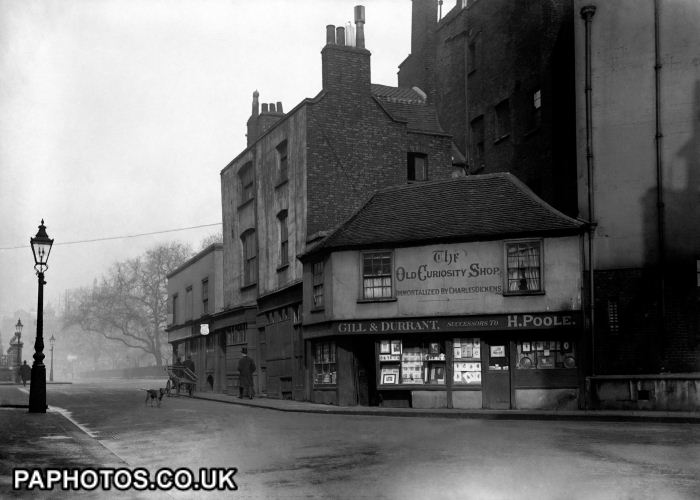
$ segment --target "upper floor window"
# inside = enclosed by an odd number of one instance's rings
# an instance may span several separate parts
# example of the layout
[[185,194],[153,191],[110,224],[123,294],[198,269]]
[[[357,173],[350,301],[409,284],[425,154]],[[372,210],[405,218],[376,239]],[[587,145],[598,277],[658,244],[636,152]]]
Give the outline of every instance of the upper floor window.
[[495,106],[494,136],[496,141],[497,141],[506,137],[511,133],[511,125],[509,101],[506,98]]
[[324,305],[324,261],[320,261],[313,264],[313,280],[312,278],[313,307],[318,308]]
[[288,179],[288,162],[287,141],[285,140],[277,146],[278,164],[278,180],[280,183]]
[[193,300],[192,286],[186,287],[185,308],[185,320],[190,320],[193,316],[193,304],[192,300]]
[[407,158],[407,179],[409,182],[414,181],[424,181],[428,179],[427,170],[427,155],[420,153],[409,152]]
[[254,198],[254,171],[252,161],[244,165],[239,172],[239,176],[241,187],[240,193],[241,195],[240,205]]
[[257,279],[257,248],[255,230],[253,229],[249,229],[242,234],[241,238],[243,253],[243,286],[244,286],[256,283]]
[[172,299],[171,308],[172,320],[171,324],[177,324],[178,304],[178,294],[173,294]]
[[278,215],[280,238],[280,266],[288,265],[289,261],[288,234],[288,228],[287,221],[288,215],[287,210],[282,210]]
[[471,121],[471,150],[472,162],[475,167],[478,167],[482,165],[484,161],[484,140],[485,135],[484,130],[484,118],[482,114]]
[[209,285],[208,278],[202,279],[202,314],[209,314],[208,302],[209,290]]
[[363,280],[363,299],[373,299],[390,298],[393,296],[392,283],[392,251],[377,251],[375,252],[366,252],[362,254],[363,266],[362,274]]
[[506,243],[506,263],[507,271],[506,276],[507,282],[506,293],[515,294],[537,292],[543,291],[542,280],[542,260],[541,241],[529,241],[525,242],[520,242]]
[[541,90],[537,89],[538,90],[533,91],[530,97],[527,119],[527,132],[532,131],[536,129],[540,126],[541,121],[541,117],[542,99]]

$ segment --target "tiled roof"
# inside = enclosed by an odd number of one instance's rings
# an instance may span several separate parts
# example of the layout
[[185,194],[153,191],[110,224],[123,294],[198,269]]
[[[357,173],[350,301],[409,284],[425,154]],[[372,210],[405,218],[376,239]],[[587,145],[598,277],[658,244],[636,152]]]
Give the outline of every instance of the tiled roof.
[[539,198],[517,178],[507,172],[463,177],[442,181],[415,183],[380,190],[361,208],[343,224],[307,252],[307,256],[322,250],[396,245],[459,239],[475,241],[514,237],[575,234],[583,230],[584,224],[558,211]]
[[427,103],[424,96],[411,88],[385,86],[376,84],[371,84],[371,93],[384,109],[396,120],[406,122],[408,129],[418,131],[443,135],[446,134],[440,125],[435,107]]

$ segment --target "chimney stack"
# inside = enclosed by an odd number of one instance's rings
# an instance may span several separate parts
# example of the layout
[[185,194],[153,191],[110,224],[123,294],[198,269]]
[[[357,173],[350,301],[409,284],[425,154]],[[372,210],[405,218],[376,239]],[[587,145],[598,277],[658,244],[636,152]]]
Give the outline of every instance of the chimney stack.
[[[356,30],[350,30],[342,26],[326,25],[326,45],[322,51],[322,81],[324,90],[336,90],[341,92],[357,94],[370,92],[370,53],[365,47],[364,33],[365,13],[363,5],[354,7]],[[349,22],[347,26],[352,26]]]
[[247,122],[247,147],[251,146],[264,132],[273,126],[284,116],[282,102],[272,103],[262,103],[262,108],[260,111],[259,96],[257,89],[253,94],[252,112],[250,117]]

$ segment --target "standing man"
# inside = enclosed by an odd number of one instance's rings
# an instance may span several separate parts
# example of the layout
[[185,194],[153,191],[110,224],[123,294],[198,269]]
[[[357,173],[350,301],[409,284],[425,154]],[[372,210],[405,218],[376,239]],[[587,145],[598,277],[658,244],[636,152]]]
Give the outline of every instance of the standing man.
[[31,368],[27,363],[25,359],[23,363],[24,364],[19,367],[20,377],[22,381],[24,386],[26,386],[26,381],[31,378]]
[[253,360],[247,356],[247,348],[243,347],[241,350],[242,356],[238,363],[239,379],[239,398],[242,399],[246,394],[249,399],[253,399],[253,395],[254,391],[253,386],[253,373],[257,370]]

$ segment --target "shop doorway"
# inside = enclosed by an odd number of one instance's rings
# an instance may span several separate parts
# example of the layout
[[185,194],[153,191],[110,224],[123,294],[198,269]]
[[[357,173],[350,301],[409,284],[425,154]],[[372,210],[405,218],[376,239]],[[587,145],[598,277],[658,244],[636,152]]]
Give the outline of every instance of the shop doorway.
[[361,406],[376,406],[378,403],[377,397],[376,374],[374,342],[364,342],[358,341],[355,345],[354,351],[355,375],[355,383],[357,394],[357,404]]
[[509,343],[506,338],[499,337],[495,337],[484,342],[485,345],[482,368],[483,407],[489,409],[511,409],[511,399],[509,351]]

